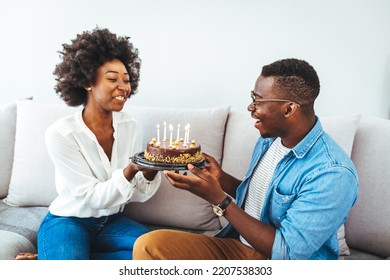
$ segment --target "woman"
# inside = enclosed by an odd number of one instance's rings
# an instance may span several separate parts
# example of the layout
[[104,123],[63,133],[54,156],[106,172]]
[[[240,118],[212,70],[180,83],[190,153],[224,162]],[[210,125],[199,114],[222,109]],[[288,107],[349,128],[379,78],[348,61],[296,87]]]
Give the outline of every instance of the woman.
[[122,212],[125,205],[132,201],[145,201],[154,195],[161,181],[161,176],[157,171],[145,169],[131,162],[129,158],[141,149],[139,130],[136,122],[121,111],[129,97],[136,93],[139,79],[140,61],[137,51],[127,37],[118,37],[106,29],[98,29],[80,34],[69,44],[63,44],[62,61],[56,67],[54,72],[57,82],[55,90],[68,106],[83,106],[76,114],[61,119],[48,128],[46,134],[47,149],[55,168],[55,176],[58,195],[49,207],[49,212],[42,222],[38,234],[38,259],[132,259],[132,249],[136,238],[148,231],[146,227],[126,217]]

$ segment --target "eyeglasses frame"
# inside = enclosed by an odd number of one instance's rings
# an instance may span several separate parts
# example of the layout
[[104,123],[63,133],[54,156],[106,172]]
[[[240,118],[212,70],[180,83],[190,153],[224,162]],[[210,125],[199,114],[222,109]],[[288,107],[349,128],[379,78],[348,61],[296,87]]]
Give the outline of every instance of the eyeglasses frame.
[[256,105],[259,105],[259,103],[266,102],[287,102],[295,104],[299,107],[301,107],[301,104],[297,102],[288,99],[270,98],[257,99],[257,101],[255,96],[256,94],[252,89],[251,91],[251,95],[252,103],[249,105],[253,105],[256,110]]

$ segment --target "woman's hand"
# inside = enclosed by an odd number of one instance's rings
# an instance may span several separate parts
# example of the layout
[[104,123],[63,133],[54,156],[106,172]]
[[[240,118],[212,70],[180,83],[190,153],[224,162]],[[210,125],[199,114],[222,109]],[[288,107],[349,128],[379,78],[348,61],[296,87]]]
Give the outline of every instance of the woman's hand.
[[155,180],[154,179],[155,177],[158,172],[157,170],[154,170],[146,168],[140,168],[139,171],[142,171],[144,178],[148,180],[149,181]]
[[149,181],[152,181],[155,177],[158,172],[157,170],[147,169],[149,168],[142,167],[132,162],[124,169],[124,175],[128,181],[131,181],[134,177],[136,173],[140,171],[142,172],[145,179]]

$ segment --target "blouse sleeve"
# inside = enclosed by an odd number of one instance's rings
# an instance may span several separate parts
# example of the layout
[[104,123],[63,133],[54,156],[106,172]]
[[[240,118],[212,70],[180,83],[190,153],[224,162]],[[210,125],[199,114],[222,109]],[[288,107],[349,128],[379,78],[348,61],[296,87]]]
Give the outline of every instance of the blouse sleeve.
[[130,201],[146,201],[156,192],[161,180],[161,175],[157,174],[154,180],[149,182],[143,177],[142,172],[138,172],[134,178],[129,182],[123,175],[123,169],[116,170],[104,180],[101,175],[96,174],[94,165],[98,164],[89,158],[88,154],[75,138],[74,135],[65,133],[55,128],[51,127],[46,132],[46,142],[49,155],[55,167],[57,192],[64,196],[73,197],[92,209],[105,209],[120,206]]

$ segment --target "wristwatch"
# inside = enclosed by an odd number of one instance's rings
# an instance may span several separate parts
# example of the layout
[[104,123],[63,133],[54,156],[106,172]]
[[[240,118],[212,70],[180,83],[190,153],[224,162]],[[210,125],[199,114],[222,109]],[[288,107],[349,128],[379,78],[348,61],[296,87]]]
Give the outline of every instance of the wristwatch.
[[216,205],[212,205],[213,212],[218,216],[223,216],[226,209],[226,208],[232,200],[232,199],[228,194],[227,196],[221,203]]

